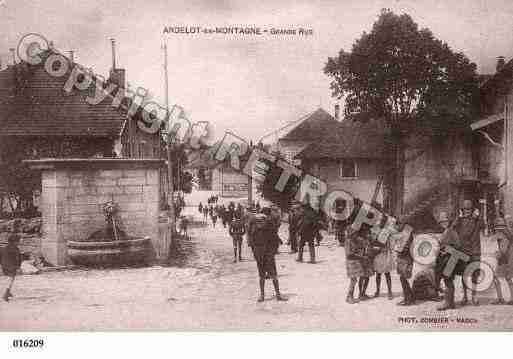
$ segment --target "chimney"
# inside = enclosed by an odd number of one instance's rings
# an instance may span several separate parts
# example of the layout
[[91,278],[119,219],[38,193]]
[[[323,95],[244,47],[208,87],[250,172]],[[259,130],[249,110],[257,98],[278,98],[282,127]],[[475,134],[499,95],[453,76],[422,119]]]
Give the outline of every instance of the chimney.
[[121,88],[126,88],[125,79],[125,69],[117,68],[116,67],[116,43],[114,37],[109,40],[111,41],[112,59],[112,67],[110,71],[109,77],[109,81],[115,84]]
[[340,106],[339,104],[335,104],[334,110],[335,118],[338,122],[340,118]]
[[9,51],[11,52],[12,58],[12,64],[15,65],[16,65],[16,61],[15,50],[14,48],[10,48]]
[[109,40],[111,41],[112,59],[112,70],[115,70],[116,68],[116,52],[115,54],[116,47],[115,40],[116,39],[112,38]]
[[499,56],[497,57],[496,72],[500,72],[505,65],[505,57],[503,56]]
[[110,72],[109,77],[109,81],[113,83],[122,88],[126,88],[125,79],[125,69],[111,69]]

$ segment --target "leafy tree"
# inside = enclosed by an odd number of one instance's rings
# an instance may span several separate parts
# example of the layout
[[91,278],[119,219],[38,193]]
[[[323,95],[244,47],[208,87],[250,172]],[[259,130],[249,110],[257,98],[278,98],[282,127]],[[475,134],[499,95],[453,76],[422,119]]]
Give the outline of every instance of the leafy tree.
[[383,120],[389,134],[387,139],[390,162],[386,165],[390,170],[385,173],[385,182],[391,190],[391,208],[385,208],[397,214],[403,211],[404,171],[406,139],[410,132],[419,131],[440,137],[446,136],[446,132],[463,129],[476,110],[477,80],[475,64],[470,62],[464,54],[454,51],[445,43],[435,38],[430,30],[419,28],[408,14],[397,15],[387,9],[383,10],[369,33],[364,32],[354,43],[350,52],[341,49],[337,57],[329,58],[323,71],[332,78],[331,87],[334,98],[345,98],[345,116],[357,120],[365,120],[371,118]]

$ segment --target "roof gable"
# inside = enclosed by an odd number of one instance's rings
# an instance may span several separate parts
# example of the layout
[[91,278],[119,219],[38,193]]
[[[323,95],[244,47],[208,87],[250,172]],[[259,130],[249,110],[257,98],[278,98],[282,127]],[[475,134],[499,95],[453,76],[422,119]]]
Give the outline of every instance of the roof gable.
[[[64,90],[64,85],[69,77],[70,71],[61,77],[52,76],[45,71],[42,65],[29,65],[25,63],[21,63],[0,72],[0,103],[5,103],[6,107],[0,115],[0,122],[2,129],[0,135],[15,136],[31,136],[48,135],[73,136],[118,137],[125,116],[111,105],[111,99],[108,97],[99,104],[91,105],[86,101],[87,95],[94,96],[94,83],[85,91],[74,90],[68,93]],[[22,73],[23,82],[16,78],[16,72]],[[8,84],[14,84],[14,89],[6,90]]]
[[365,122],[346,120],[339,124],[335,133],[336,141],[318,141],[309,145],[300,152],[296,157],[302,159],[312,159],[329,158],[333,159],[348,158],[357,158],[380,159],[385,158],[385,141],[386,131],[381,120],[370,120]]
[[334,130],[339,126],[339,122],[333,118],[330,114],[323,109],[319,108],[308,116],[279,140],[289,140],[312,141],[329,138],[333,138]]

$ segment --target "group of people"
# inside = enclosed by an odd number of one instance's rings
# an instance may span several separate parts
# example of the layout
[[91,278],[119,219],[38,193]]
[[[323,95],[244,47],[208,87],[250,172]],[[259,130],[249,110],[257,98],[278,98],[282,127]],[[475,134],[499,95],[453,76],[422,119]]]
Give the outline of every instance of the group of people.
[[[391,275],[395,270],[399,277],[403,297],[397,305],[409,306],[420,300],[444,301],[437,309],[442,311],[455,308],[455,290],[454,281],[456,276],[461,276],[463,295],[461,305],[479,305],[476,287],[479,282],[480,270],[473,271],[471,277],[465,280],[464,275],[467,265],[481,259],[481,233],[484,226],[482,216],[471,200],[465,200],[456,217],[452,220],[446,212],[441,212],[438,219],[441,231],[439,242],[439,251],[435,262],[417,273],[413,279],[414,258],[412,256],[412,248],[415,232],[405,230],[408,220],[405,216],[399,216],[387,238],[378,240],[370,225],[363,223],[357,231],[352,231],[351,219],[345,223],[335,223],[336,238],[345,249],[347,275],[350,279],[346,302],[351,304],[371,299],[367,292],[371,276],[375,276],[375,291],[372,297],[379,297],[381,293],[381,282],[384,275],[389,300],[393,299]],[[235,260],[240,259],[242,239],[245,233],[257,264],[260,281],[260,295],[259,300],[263,300],[265,279],[272,278],[275,285],[277,296],[280,296],[274,257],[282,241],[277,233],[282,220],[278,209],[273,207],[264,207],[259,211],[253,206],[246,216],[237,216],[230,223],[229,232],[233,239]],[[308,245],[311,264],[316,262],[315,245],[326,222],[320,213],[307,204],[294,203],[289,213],[289,242],[291,253],[297,253],[297,261],[302,263],[304,246]],[[503,296],[500,281],[501,277],[505,279],[513,296],[513,236],[504,218],[499,216],[495,222],[493,236],[489,239],[497,242],[498,248],[497,256],[498,264],[494,279],[497,298],[492,304],[513,304],[513,298],[506,303]],[[453,249],[466,254],[467,260],[459,260],[452,271],[448,271],[446,267]],[[358,294],[354,294],[358,285]]]
[[[345,250],[347,275],[350,279],[349,288],[345,302],[352,304],[372,298],[366,294],[371,277],[376,275],[376,290],[373,297],[380,297],[382,275],[385,276],[388,291],[387,296],[389,300],[393,299],[391,273],[395,268],[399,276],[404,295],[404,299],[398,304],[403,305],[409,305],[414,303],[414,296],[408,280],[412,277],[413,261],[409,250],[412,242],[412,234],[407,239],[402,231],[404,224],[404,218],[400,218],[395,224],[397,231],[391,233],[385,242],[379,241],[372,233],[370,225],[363,222],[358,230],[348,235],[344,242]],[[358,284],[358,294],[355,299],[355,293],[356,284]],[[399,251],[394,250],[401,247]]]
[[226,229],[227,225],[234,219],[237,214],[240,217],[242,217],[244,210],[240,203],[236,205],[233,201],[226,206],[223,204],[215,204],[209,203],[208,205],[204,205],[200,202],[198,206],[198,212],[203,215],[203,219],[205,224],[207,223],[208,217],[210,217],[213,227],[215,227],[218,219],[221,219],[222,224]]
[[[392,291],[391,272],[396,269],[402,288],[403,298],[397,305],[413,305],[416,300],[443,300],[443,304],[436,309],[443,311],[456,308],[455,301],[455,278],[460,275],[462,283],[463,298],[460,304],[463,306],[468,304],[479,305],[476,289],[480,279],[480,269],[473,270],[468,278],[464,278],[467,265],[481,260],[481,232],[484,227],[484,222],[478,209],[474,208],[472,200],[465,200],[457,216],[452,220],[446,212],[440,212],[438,222],[443,231],[440,236],[438,253],[435,262],[430,266],[417,273],[412,282],[412,275],[414,260],[411,253],[414,232],[403,230],[407,221],[405,217],[400,217],[395,224],[395,230],[390,232],[385,242],[377,240],[370,226],[364,223],[359,230],[348,235],[345,241],[346,269],[350,282],[346,301],[351,304],[370,299],[366,292],[370,277],[376,274],[376,288],[375,297],[380,295],[381,275],[384,274],[386,279],[389,299],[393,298]],[[489,239],[496,242],[498,246],[497,258],[498,264],[494,279],[497,298],[492,304],[513,304],[513,299],[506,303],[502,294],[500,278],[504,278],[509,286],[511,295],[513,295],[513,255],[512,234],[504,218],[500,216],[495,220],[494,233]],[[459,251],[466,260],[459,258],[454,266],[448,265],[453,251]],[[357,283],[358,285],[358,296],[354,294]],[[469,301],[468,290],[471,294]],[[441,285],[442,281],[444,285],[443,290]]]
[[[485,225],[483,219],[478,210],[473,208],[471,200],[465,200],[458,216],[452,223],[446,214],[442,213],[440,223],[444,228],[440,243],[441,248],[435,269],[438,286],[441,278],[445,284],[444,303],[438,310],[455,309],[455,290],[454,281],[456,276],[462,276],[463,297],[461,305],[469,304],[468,295],[468,286],[464,279],[464,275],[467,264],[481,260],[481,231]],[[491,303],[497,305],[506,304],[513,305],[513,298],[506,303],[503,296],[499,278],[505,279],[509,287],[510,295],[513,295],[513,246],[511,242],[513,238],[512,233],[504,217],[498,214],[493,227],[493,234],[489,239],[497,244],[497,250],[495,254],[497,261],[497,267],[494,273],[494,284],[497,298]],[[463,253],[469,258],[465,261],[459,260],[453,271],[444,271],[451,254],[451,247]],[[476,288],[479,281],[480,270],[475,270],[470,277],[471,302],[474,305],[479,305]]]
[[[256,206],[250,206],[246,212],[242,207],[238,207],[229,223],[228,233],[233,238],[234,254],[234,262],[240,261],[242,257],[241,253],[243,237],[246,235],[248,245],[251,249],[256,262],[259,276],[260,295],[258,301],[264,301],[265,279],[272,279],[276,294],[276,299],[282,301],[287,300],[280,293],[275,260],[275,256],[278,252],[280,246],[283,242],[278,234],[282,223],[281,211],[275,206],[264,207]],[[315,243],[319,244],[322,238],[320,231],[325,225],[318,212],[308,205],[303,205],[296,202],[289,213],[289,238],[287,244],[291,247],[290,254],[297,253],[297,262],[303,262],[303,252],[306,244],[309,249],[310,258],[309,263],[316,263]]]
[[308,246],[310,258],[310,263],[316,263],[316,258],[315,245],[319,246],[322,239],[321,229],[326,228],[326,222],[322,216],[322,213],[316,211],[309,205],[303,205],[297,202],[292,204],[289,214],[289,239],[287,243],[290,245],[290,253],[298,253],[297,258],[298,263],[303,261],[303,254],[305,245]]
[[[455,277],[460,276],[462,281],[463,295],[461,305],[478,305],[476,286],[479,282],[480,270],[473,271],[471,278],[465,280],[464,275],[467,264],[481,260],[481,232],[484,227],[482,216],[470,200],[465,200],[462,207],[453,221],[445,211],[440,213],[438,223],[443,231],[440,236],[438,256],[432,266],[420,272],[412,279],[414,261],[411,251],[414,232],[404,230],[408,220],[401,215],[396,221],[386,240],[378,240],[370,225],[363,223],[357,231],[351,231],[350,222],[335,224],[336,238],[345,249],[347,275],[350,280],[346,302],[352,304],[370,299],[367,294],[370,278],[375,275],[375,298],[380,296],[382,275],[385,276],[388,299],[393,299],[391,273],[395,270],[399,276],[404,298],[397,305],[412,305],[417,300],[440,300],[443,293],[443,304],[437,309],[442,310],[455,309]],[[231,202],[226,206],[200,203],[197,210],[206,217],[210,214],[214,226],[219,216],[233,241],[234,262],[242,261],[242,243],[245,235],[257,264],[260,293],[258,301],[264,300],[266,278],[272,280],[278,301],[288,300],[280,294],[275,258],[282,241],[279,235],[282,218],[280,210],[276,206],[259,208],[251,205],[246,211],[241,205]],[[320,241],[320,231],[327,225],[324,218],[308,204],[294,203],[288,215],[290,253],[297,254],[297,261],[302,263],[304,247],[308,246],[311,264],[316,262],[315,243]],[[498,264],[493,281],[498,298],[491,304],[513,304],[513,298],[506,303],[499,279],[505,279],[513,296],[513,234],[503,216],[497,216],[490,239],[497,243],[498,249],[496,255]],[[12,296],[11,289],[21,262],[21,256],[18,247],[20,239],[16,220],[8,238],[8,244],[2,251],[2,271],[10,279],[2,300],[9,301]],[[451,270],[446,270],[454,249],[464,254],[467,260],[460,259]],[[469,289],[471,293],[470,302],[468,294]],[[356,285],[359,291],[355,296]]]

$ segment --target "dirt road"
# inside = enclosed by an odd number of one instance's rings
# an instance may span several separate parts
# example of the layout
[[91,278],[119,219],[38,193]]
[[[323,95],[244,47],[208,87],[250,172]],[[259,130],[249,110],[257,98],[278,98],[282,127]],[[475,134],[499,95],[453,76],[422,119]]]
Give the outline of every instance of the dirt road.
[[[513,306],[492,306],[488,304],[494,293],[490,291],[481,294],[482,305],[478,307],[466,307],[440,314],[435,309],[440,303],[428,302],[405,308],[396,305],[400,300],[400,286],[397,276],[393,273],[394,300],[388,300],[385,296],[352,305],[345,303],[348,282],[345,272],[344,249],[336,244],[332,236],[326,236],[318,251],[318,264],[297,263],[284,245],[277,257],[278,272],[283,294],[289,298],[288,302],[275,301],[271,281],[267,283],[266,302],[257,304],[258,284],[256,265],[245,242],[243,247],[244,261],[233,264],[232,242],[219,222],[216,228],[210,226],[191,229],[192,240],[177,243],[169,266],[107,270],[78,270],[19,277],[14,287],[15,299],[8,303],[0,302],[0,330],[293,330],[366,330],[393,329],[397,330],[447,328],[468,330],[483,329],[513,329]],[[374,278],[370,279],[369,294],[374,293]],[[427,324],[422,321],[448,321],[441,324]],[[457,288],[457,300],[461,295],[461,290]],[[1,282],[5,283],[5,277],[0,277]]]

